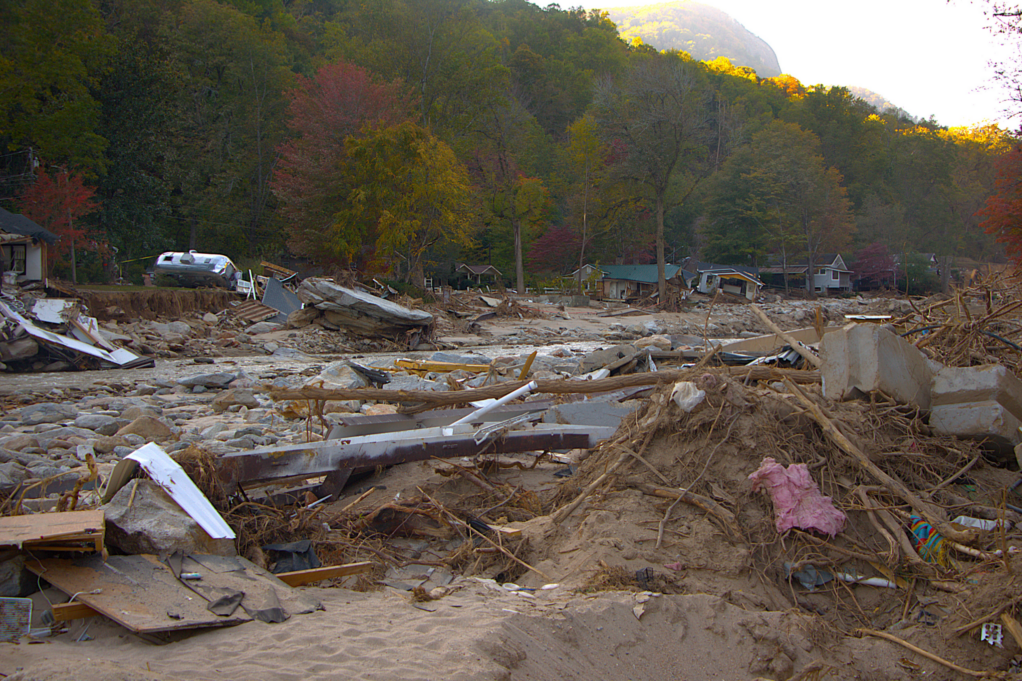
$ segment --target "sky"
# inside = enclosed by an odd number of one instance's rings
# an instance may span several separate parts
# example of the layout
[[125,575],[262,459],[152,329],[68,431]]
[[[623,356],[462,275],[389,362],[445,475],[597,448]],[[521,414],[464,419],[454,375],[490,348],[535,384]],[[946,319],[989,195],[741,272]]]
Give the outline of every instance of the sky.
[[[783,72],[793,75],[804,84],[859,86],[874,91],[919,119],[933,117],[944,126],[969,126],[990,120],[1016,130],[1019,121],[1004,117],[1003,93],[992,82],[993,72],[989,60],[1009,54],[985,28],[984,2],[932,0],[861,0],[838,2],[831,0],[700,0],[723,10],[773,47]],[[601,3],[590,0],[561,1],[561,7],[583,6],[587,9],[647,5],[651,0],[610,0]]]

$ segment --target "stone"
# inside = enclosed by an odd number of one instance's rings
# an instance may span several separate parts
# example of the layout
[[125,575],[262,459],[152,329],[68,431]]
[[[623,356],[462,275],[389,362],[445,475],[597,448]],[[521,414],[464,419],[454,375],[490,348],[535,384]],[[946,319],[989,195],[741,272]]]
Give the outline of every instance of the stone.
[[207,554],[229,556],[236,555],[234,540],[225,539],[213,539],[155,482],[145,479],[130,482],[120,489],[108,503],[101,507],[104,512],[106,524],[106,543],[128,554],[150,554],[162,556],[181,551],[186,554]]
[[40,447],[39,440],[34,436],[26,434],[20,434],[0,440],[0,447],[13,451],[20,451],[32,447],[36,448]]
[[172,434],[170,427],[160,420],[150,416],[140,416],[126,426],[117,431],[116,436],[123,436],[134,435],[142,438],[148,442],[161,442],[170,438]]
[[331,364],[326,367],[317,375],[305,381],[304,387],[320,387],[328,389],[350,389],[367,387],[369,385],[365,378],[354,370],[344,361],[339,361]]
[[186,387],[201,386],[208,388],[224,388],[236,378],[236,374],[227,372],[220,372],[216,373],[195,375],[178,380],[178,384]]
[[0,487],[7,487],[16,485],[31,477],[32,475],[28,468],[15,461],[0,464]]
[[30,426],[47,423],[57,423],[73,419],[78,415],[75,407],[71,405],[58,403],[40,403],[22,408],[18,414],[22,424]]
[[231,405],[242,405],[251,408],[259,407],[260,403],[251,390],[242,389],[229,389],[221,392],[212,402],[212,407],[216,413],[221,413],[227,410]]
[[26,555],[16,555],[0,562],[0,597],[11,597],[15,598],[26,597],[38,590],[37,577],[30,571],[25,568]]
[[379,404],[364,404],[361,408],[361,413],[371,416],[397,414],[398,410],[397,406],[391,404],[381,403]]
[[76,458],[81,461],[87,461],[88,456],[95,456],[96,453],[93,446],[88,444],[81,444],[76,446],[75,455]]
[[292,329],[303,328],[311,324],[316,318],[320,316],[321,311],[312,306],[308,306],[294,311],[289,314],[287,318],[287,327]]
[[202,315],[202,321],[207,324],[211,325],[215,325],[219,322],[219,318],[215,314],[207,312]]
[[1001,364],[958,368],[942,367],[933,378],[931,389],[932,406],[992,401],[1000,404],[1017,418],[1022,419],[1022,382],[1006,367]]
[[672,340],[662,335],[653,335],[637,340],[633,345],[638,350],[652,346],[657,350],[666,351],[670,351],[672,348]]
[[582,360],[581,372],[586,373],[605,367],[620,363],[624,363],[634,356],[636,351],[634,346],[626,344],[622,344],[606,349],[599,350],[588,353]]
[[855,399],[877,389],[898,401],[929,409],[931,405],[931,382],[938,366],[929,360],[922,352],[887,328],[872,324],[849,324],[842,329],[825,334],[820,344],[823,391],[826,397],[833,400]]
[[262,321],[254,324],[246,329],[246,333],[250,335],[259,335],[276,331],[282,328],[282,325],[275,323],[266,321]]
[[76,427],[91,430],[100,435],[107,436],[113,435],[119,428],[117,421],[115,418],[109,416],[96,414],[81,414],[75,420],[74,424]]
[[108,437],[102,437],[98,438],[91,443],[95,451],[101,454],[108,454],[114,451],[117,446],[127,446],[127,442],[124,438],[115,436],[110,436]]
[[279,347],[272,351],[271,355],[275,357],[287,359],[305,359],[309,357],[308,355],[296,349],[288,347]]
[[622,419],[633,413],[640,405],[638,400],[633,400],[623,403],[614,403],[606,401],[591,401],[567,403],[557,405],[546,411],[543,416],[543,422],[587,426],[609,426],[616,427]]
[[331,313],[324,315],[330,322],[356,332],[369,335],[382,334],[391,335],[428,327],[434,322],[433,315],[421,310],[412,310],[368,293],[343,287],[326,278],[311,277],[304,280],[299,287],[297,294],[301,302]]

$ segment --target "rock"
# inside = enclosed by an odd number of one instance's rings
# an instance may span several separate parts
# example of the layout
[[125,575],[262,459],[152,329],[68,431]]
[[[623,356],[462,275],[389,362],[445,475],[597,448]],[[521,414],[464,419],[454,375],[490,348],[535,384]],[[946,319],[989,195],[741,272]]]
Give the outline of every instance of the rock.
[[161,442],[170,438],[172,434],[171,430],[165,423],[158,419],[148,416],[140,416],[126,426],[117,431],[116,435],[121,437],[132,435],[140,437],[145,441],[150,442]]
[[635,346],[623,344],[608,349],[598,350],[587,354],[582,360],[581,372],[586,373],[605,367],[627,363],[635,354]]
[[114,451],[116,447],[129,445],[124,438],[115,436],[110,437],[101,437],[96,439],[92,444],[95,451],[101,454],[108,454]]
[[396,405],[382,403],[380,404],[364,404],[361,409],[361,413],[371,416],[382,415],[398,414],[398,409]]
[[93,446],[88,444],[81,444],[76,446],[75,457],[80,461],[87,461],[88,456],[95,456],[95,451]]
[[71,405],[55,403],[41,403],[22,408],[19,413],[19,417],[23,425],[35,425],[47,423],[56,423],[68,420],[74,419],[77,413],[75,408]]
[[76,427],[91,430],[100,435],[107,436],[113,435],[119,428],[117,420],[109,416],[97,414],[81,414],[75,420],[74,424]]
[[37,577],[25,568],[26,557],[22,555],[15,555],[8,559],[0,562],[0,597],[11,597],[16,598],[25,597],[38,590]]
[[20,451],[32,447],[39,448],[40,444],[37,438],[31,435],[25,434],[20,434],[0,440],[0,447],[13,451]]
[[638,340],[634,343],[634,347],[638,350],[651,346],[655,347],[657,350],[668,351],[672,350],[672,341],[668,338],[662,335],[653,335]]
[[150,327],[160,336],[165,337],[170,334],[172,334],[183,337],[189,337],[192,333],[192,329],[190,325],[181,321],[176,321],[165,324],[153,322]]
[[329,389],[350,389],[366,387],[370,384],[344,361],[332,363],[326,367],[317,375],[304,382],[304,387],[321,387]]
[[237,404],[252,408],[260,406],[259,401],[250,390],[240,389],[229,389],[222,392],[213,400],[212,406],[215,412],[220,413],[226,411],[228,407]]
[[263,321],[254,324],[246,329],[246,333],[250,335],[258,335],[275,331],[283,327],[279,324],[267,321]]
[[210,325],[215,325],[219,323],[219,318],[215,314],[207,312],[203,314],[202,319],[203,322]]
[[195,375],[178,380],[178,384],[187,387],[202,386],[206,388],[224,388],[236,378],[236,374],[225,372],[220,372],[216,373]]
[[128,407],[121,412],[121,418],[130,422],[142,416],[160,417],[162,410],[149,406],[136,406],[138,405]]
[[271,356],[288,359],[301,359],[308,358],[308,355],[296,349],[287,347],[279,347],[273,351]]
[[0,464],[0,487],[7,487],[16,485],[33,476],[28,468],[15,461]]
[[179,550],[188,554],[207,554],[231,556],[236,554],[234,541],[226,539],[213,539],[155,482],[145,479],[128,482],[110,501],[102,507],[106,522],[106,542],[128,554],[142,554],[167,555]]
[[294,311],[289,314],[287,318],[287,327],[295,329],[305,327],[311,324],[315,319],[321,315],[321,311],[312,306],[308,306]]

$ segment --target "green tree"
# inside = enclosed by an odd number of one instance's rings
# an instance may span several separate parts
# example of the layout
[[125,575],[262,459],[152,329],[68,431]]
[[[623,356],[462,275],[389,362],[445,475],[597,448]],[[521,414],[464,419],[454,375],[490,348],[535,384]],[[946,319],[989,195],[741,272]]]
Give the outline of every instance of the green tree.
[[623,158],[615,166],[616,175],[622,181],[645,191],[653,206],[656,224],[656,252],[659,296],[662,301],[666,297],[664,219],[669,192],[681,173],[687,174],[679,193],[683,200],[689,196],[703,176],[703,170],[695,166],[706,157],[707,94],[694,64],[675,53],[640,61],[618,83],[607,78],[599,82],[594,96],[593,115],[606,144],[621,147]]
[[[350,257],[366,239],[376,240],[376,262],[388,262],[393,269],[404,269],[404,281],[423,286],[425,258],[430,249],[440,242],[467,245],[471,240],[471,190],[467,171],[448,146],[420,126],[409,121],[391,127],[379,128],[347,140],[347,184],[350,188],[347,200],[326,230],[336,242],[335,248],[343,249]],[[396,267],[403,260],[405,267]]]

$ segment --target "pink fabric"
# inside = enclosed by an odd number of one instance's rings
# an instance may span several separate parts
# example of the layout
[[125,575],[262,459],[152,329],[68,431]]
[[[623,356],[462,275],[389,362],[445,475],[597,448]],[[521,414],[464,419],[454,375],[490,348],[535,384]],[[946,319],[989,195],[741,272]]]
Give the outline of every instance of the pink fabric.
[[783,532],[794,527],[807,530],[814,530],[833,537],[843,529],[846,518],[844,513],[835,508],[830,497],[822,496],[817,485],[805,464],[793,464],[786,469],[768,456],[763,461],[759,469],[749,476],[753,483],[753,491],[766,487],[771,494],[776,516],[775,525],[778,532]]

